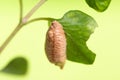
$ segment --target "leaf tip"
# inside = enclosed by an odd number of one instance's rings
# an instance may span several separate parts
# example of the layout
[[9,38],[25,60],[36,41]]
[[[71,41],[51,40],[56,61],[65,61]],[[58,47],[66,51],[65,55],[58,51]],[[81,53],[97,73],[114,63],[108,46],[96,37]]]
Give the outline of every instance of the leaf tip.
[[27,60],[25,58],[21,57],[18,57],[9,62],[7,66],[0,71],[2,72],[11,74],[22,75],[26,74],[27,70],[27,65],[28,67]]

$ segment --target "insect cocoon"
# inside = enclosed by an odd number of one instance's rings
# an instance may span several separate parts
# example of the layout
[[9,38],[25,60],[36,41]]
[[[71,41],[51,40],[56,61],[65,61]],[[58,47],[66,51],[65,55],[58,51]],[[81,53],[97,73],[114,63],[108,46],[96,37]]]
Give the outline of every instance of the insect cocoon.
[[58,66],[62,69],[64,66],[66,58],[66,39],[64,31],[62,26],[59,22],[55,21],[54,20],[51,24],[51,25],[47,32],[46,37],[45,49],[48,60],[52,63]]

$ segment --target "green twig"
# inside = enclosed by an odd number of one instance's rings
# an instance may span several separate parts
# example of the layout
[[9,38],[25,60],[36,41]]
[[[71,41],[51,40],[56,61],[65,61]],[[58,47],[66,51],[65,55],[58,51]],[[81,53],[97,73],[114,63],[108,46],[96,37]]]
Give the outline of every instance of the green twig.
[[19,23],[13,31],[5,41],[1,46],[0,49],[0,53],[2,53],[2,52],[6,47],[8,44],[13,38],[20,30],[24,25],[25,24],[26,24],[28,20],[39,7],[43,4],[45,4],[43,3],[47,0],[41,0],[32,8],[30,12],[28,12],[28,13],[23,19],[22,16],[23,7],[22,4],[22,0],[19,0],[20,6],[20,19]]
[[46,17],[40,17],[42,18],[37,18],[30,20],[23,25],[26,25],[33,22],[43,20],[47,21],[51,21],[56,20],[54,18]]
[[5,41],[0,48],[0,53],[2,53],[2,52],[8,44],[17,33],[21,28],[21,26],[23,25],[19,24],[18,25],[15,29]]
[[20,19],[19,23],[23,22],[22,21],[23,13],[23,1],[21,0],[19,0],[20,8]]

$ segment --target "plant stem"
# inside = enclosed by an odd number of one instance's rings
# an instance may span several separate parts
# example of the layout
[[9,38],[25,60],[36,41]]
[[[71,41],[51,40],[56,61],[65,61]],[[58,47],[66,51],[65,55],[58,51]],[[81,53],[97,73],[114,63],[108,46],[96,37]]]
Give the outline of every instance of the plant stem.
[[47,0],[40,0],[28,13],[23,19],[22,22],[25,23],[28,21],[28,20],[39,7]]
[[19,0],[20,10],[20,18],[19,23],[23,22],[22,21],[23,11],[23,1],[21,0]]
[[47,0],[41,0],[29,11],[31,12],[27,12],[29,13],[23,18],[22,17],[22,10],[23,12],[22,8],[23,10],[22,4],[22,0],[19,0],[20,6],[20,20],[18,25],[17,26],[9,36],[1,46],[0,49],[0,55],[4,49],[5,49],[8,44],[13,38],[20,30],[27,22],[28,20],[39,7]]
[[2,45],[0,48],[0,53],[2,53],[2,52],[8,44],[17,33],[21,28],[22,26],[23,25],[19,24],[18,25],[10,35]]

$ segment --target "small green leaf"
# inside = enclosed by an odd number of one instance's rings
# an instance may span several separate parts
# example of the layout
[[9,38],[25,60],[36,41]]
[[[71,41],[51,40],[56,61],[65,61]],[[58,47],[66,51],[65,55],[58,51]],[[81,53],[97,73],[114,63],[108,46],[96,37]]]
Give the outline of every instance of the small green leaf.
[[88,48],[86,44],[86,42],[89,38],[90,36],[94,31],[95,27],[97,27],[98,26],[95,20],[90,16],[80,11],[76,10],[72,10],[72,11],[67,12],[62,18],[58,20],[63,26],[66,33],[67,39],[67,59],[73,61],[82,63],[87,64],[92,64],[94,62],[95,58],[96,55],[90,50]]
[[11,61],[10,62],[4,69],[3,68],[1,72],[13,74],[21,75],[26,73],[27,71],[27,67],[28,65],[26,59],[25,59],[21,57],[17,57],[19,58],[16,58]]
[[97,11],[101,12],[105,11],[108,7],[111,1],[112,0],[86,0],[86,1],[89,6]]
[[76,10],[72,10],[68,12],[60,19],[55,19],[58,21],[62,24],[65,31],[66,36],[67,40],[67,59],[71,61],[82,63],[87,64],[92,64],[94,62],[96,55],[90,50],[88,48],[86,44],[86,42],[89,38],[90,36],[94,31],[95,27],[97,27],[98,26],[96,22],[93,18],[86,14],[80,11]]

